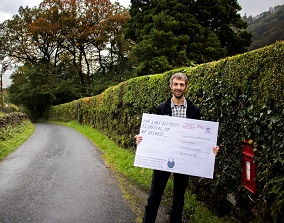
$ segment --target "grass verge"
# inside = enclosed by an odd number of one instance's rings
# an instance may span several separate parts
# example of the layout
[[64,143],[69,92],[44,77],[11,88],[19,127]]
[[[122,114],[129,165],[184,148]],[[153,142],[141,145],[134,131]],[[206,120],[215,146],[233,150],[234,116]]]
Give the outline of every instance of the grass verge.
[[1,130],[0,145],[0,161],[4,159],[10,153],[19,147],[22,143],[26,141],[28,137],[32,135],[34,131],[34,127],[32,123],[30,121],[26,121],[19,125],[13,128],[12,127]]
[[[54,123],[61,124],[75,129],[80,132],[93,142],[103,153],[103,158],[108,166],[113,170],[120,184],[125,197],[138,217],[137,218],[137,222],[141,222],[142,217],[147,196],[146,189],[148,192],[151,182],[152,171],[148,169],[136,167],[133,166],[135,154],[132,150],[119,147],[110,139],[105,135],[90,126],[82,125],[75,121],[70,122],[52,122]],[[190,223],[228,223],[229,221],[217,217],[210,212],[203,203],[196,200],[195,196],[187,192],[185,196],[185,204],[184,211],[187,215],[185,221],[186,223],[190,219]],[[165,190],[164,196],[161,204],[167,209],[171,206],[171,196],[173,185],[172,179],[170,180]],[[141,194],[140,190],[144,191],[144,195]],[[162,219],[161,222],[165,222],[165,219]]]

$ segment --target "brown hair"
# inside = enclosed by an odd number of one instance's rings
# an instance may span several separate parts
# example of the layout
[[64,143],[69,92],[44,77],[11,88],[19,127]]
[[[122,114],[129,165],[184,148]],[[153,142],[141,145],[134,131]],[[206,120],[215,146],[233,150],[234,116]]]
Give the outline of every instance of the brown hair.
[[186,75],[183,73],[180,72],[176,73],[173,75],[172,76],[170,79],[170,85],[172,85],[174,79],[185,80],[185,84],[188,85],[188,79]]

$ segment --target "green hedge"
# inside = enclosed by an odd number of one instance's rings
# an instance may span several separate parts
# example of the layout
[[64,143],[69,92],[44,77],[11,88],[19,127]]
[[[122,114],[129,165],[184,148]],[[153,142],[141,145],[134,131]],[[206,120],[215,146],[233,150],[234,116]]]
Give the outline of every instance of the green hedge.
[[[109,88],[101,94],[90,98],[85,98],[65,104],[52,107],[49,114],[50,120],[63,121],[77,120],[84,124],[90,125],[104,133],[124,148],[134,149],[133,138],[139,131],[141,117],[144,112],[153,113],[157,105],[171,95],[169,89],[169,79],[172,74],[178,71],[186,73],[189,78],[189,88],[187,96],[201,108],[203,120],[219,121],[219,132],[218,143],[221,147],[221,151],[216,159],[214,180],[192,177],[189,188],[201,200],[205,201],[218,215],[231,214],[245,222],[280,222],[284,217],[284,142],[283,138],[284,122],[284,42],[279,42],[262,49],[190,68],[183,68],[169,71],[163,74],[144,76],[131,79]],[[252,138],[255,153],[257,194],[252,194],[242,186],[242,169],[243,163],[242,140]]]

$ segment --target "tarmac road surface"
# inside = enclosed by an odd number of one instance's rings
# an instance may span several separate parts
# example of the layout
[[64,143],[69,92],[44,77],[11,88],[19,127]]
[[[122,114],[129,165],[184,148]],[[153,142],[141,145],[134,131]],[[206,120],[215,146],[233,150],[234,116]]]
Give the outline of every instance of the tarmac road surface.
[[123,198],[117,181],[112,173],[105,165],[100,156],[100,152],[92,143],[81,134],[74,129],[59,125],[53,124],[35,124],[35,133],[21,146],[0,163],[0,223],[94,223],[134,223],[136,218],[134,214]]

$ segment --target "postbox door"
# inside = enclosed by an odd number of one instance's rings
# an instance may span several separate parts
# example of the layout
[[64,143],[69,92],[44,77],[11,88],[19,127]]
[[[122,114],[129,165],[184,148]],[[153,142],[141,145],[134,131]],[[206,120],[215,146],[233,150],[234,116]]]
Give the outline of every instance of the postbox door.
[[245,155],[244,158],[243,176],[243,186],[247,189],[253,193],[257,192],[256,191],[255,176],[255,165],[253,161],[253,158]]

